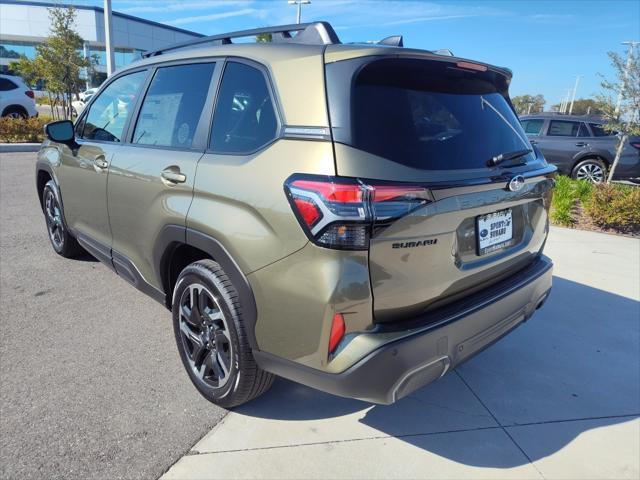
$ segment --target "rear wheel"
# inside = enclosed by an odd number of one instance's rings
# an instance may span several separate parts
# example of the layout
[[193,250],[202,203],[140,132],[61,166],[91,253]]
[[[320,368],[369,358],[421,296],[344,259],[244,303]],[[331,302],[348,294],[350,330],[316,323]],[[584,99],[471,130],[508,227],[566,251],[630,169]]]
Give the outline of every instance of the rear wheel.
[[274,376],[259,368],[254,359],[246,334],[239,303],[237,292],[220,266],[212,260],[203,260],[191,264],[181,272],[174,291],[172,308],[175,337],[181,358],[191,380],[200,393],[211,402],[226,408],[234,407],[249,401],[267,391],[273,382]]
[[24,119],[28,118],[28,114],[27,113],[22,107],[16,106],[13,106],[9,107],[4,111],[2,116],[5,117],[16,119]]
[[574,167],[571,176],[574,179],[591,181],[593,183],[601,183],[605,180],[606,174],[606,165],[599,159],[591,158],[593,159],[587,159],[580,162]]
[[73,258],[82,254],[83,250],[74,237],[69,232],[63,220],[61,205],[57,193],[55,183],[51,179],[45,186],[42,193],[43,206],[49,239],[54,250],[60,255],[67,258]]

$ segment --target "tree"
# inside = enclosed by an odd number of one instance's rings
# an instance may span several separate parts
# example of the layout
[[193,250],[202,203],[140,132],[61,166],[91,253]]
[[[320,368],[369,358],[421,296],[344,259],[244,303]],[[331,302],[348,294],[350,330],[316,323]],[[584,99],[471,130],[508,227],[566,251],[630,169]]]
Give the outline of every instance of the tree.
[[[83,85],[81,74],[84,70],[88,72],[93,68],[93,63],[82,56],[83,40],[75,29],[75,21],[76,13],[73,7],[55,7],[49,9],[49,16],[51,24],[49,37],[42,43],[36,47],[36,57],[33,61],[23,57],[17,62],[11,63],[11,68],[16,70],[26,79],[30,77],[45,81],[49,93],[61,98],[64,118],[70,118],[72,114],[71,100],[73,95],[79,93]],[[54,110],[52,105],[52,115]]]
[[[588,98],[576,99],[573,106],[572,114],[577,115],[602,115],[604,111],[604,106],[597,100],[592,99]],[[559,111],[560,105],[561,104],[557,104],[552,107]]]
[[603,115],[606,120],[605,129],[614,132],[618,132],[619,140],[614,161],[610,169],[607,182],[611,181],[619,161],[624,146],[631,135],[640,135],[640,53],[636,50],[631,50],[626,59],[614,52],[607,52],[615,71],[615,80],[607,80],[604,76],[601,85],[604,91],[596,97],[603,107]]
[[530,95],[526,95],[518,96],[512,98],[512,102],[515,108],[518,115],[526,115],[526,114],[542,112],[546,101],[542,95],[539,94],[534,96]]

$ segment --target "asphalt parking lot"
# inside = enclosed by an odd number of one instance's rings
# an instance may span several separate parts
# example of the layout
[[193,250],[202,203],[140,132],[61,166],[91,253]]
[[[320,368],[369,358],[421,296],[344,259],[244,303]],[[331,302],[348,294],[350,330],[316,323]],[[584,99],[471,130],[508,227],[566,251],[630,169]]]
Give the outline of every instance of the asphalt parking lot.
[[66,260],[56,255],[50,247],[35,192],[33,153],[0,153],[0,434],[0,478],[156,478],[161,474],[219,421],[225,412],[201,398],[184,373],[175,345],[169,312],[131,287],[101,264],[91,259]]

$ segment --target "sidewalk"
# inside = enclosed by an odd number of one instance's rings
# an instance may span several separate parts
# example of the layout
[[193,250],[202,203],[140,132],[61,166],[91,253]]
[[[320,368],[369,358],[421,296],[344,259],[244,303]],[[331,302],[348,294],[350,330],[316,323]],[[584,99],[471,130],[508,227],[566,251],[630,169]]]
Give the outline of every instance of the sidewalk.
[[164,475],[164,479],[213,478],[638,478],[640,474],[640,240],[595,233],[553,228],[545,251],[555,262],[554,290],[547,304],[530,321],[457,370],[391,406],[381,406],[335,397],[280,379],[265,396],[232,412]]

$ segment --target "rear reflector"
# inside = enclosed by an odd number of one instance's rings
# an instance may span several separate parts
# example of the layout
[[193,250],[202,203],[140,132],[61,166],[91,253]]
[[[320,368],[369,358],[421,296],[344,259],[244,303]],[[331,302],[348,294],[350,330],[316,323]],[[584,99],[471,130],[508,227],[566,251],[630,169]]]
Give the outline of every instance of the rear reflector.
[[34,92],[31,90],[27,90],[29,91],[25,91],[25,95],[29,97],[30,98],[34,99],[35,97]]
[[343,338],[345,333],[345,324],[343,316],[341,313],[337,313],[333,316],[329,342],[329,354],[333,353],[340,342]]
[[383,227],[400,218],[432,200],[431,192],[425,187],[414,185],[407,185],[340,177],[295,174],[284,183],[285,191],[304,231],[313,242],[324,247],[338,249],[367,250],[372,228]]

